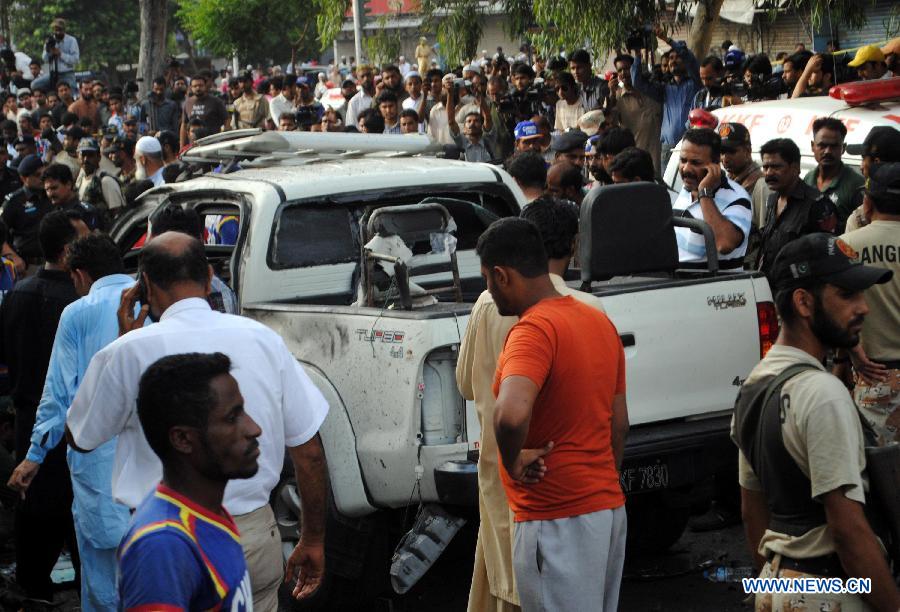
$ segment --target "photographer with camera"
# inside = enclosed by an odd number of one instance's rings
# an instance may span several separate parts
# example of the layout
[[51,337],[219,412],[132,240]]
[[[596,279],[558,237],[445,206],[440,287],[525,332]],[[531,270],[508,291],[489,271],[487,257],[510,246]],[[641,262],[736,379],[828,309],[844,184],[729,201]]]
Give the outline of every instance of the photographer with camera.
[[459,125],[456,119],[456,108],[462,87],[458,80],[445,80],[443,86],[445,91],[448,122],[448,128],[455,144],[464,153],[466,161],[475,162],[490,162],[496,159],[494,139],[494,128],[490,110],[484,94],[480,94],[476,100],[481,112],[471,111],[464,117],[464,131],[461,135]]
[[715,56],[707,56],[700,65],[699,71],[700,81],[703,86],[695,95],[690,110],[701,109],[712,111],[732,104],[731,98],[728,94],[724,86],[725,68],[721,60]]
[[506,114],[512,118],[512,124],[527,120],[537,114],[544,114],[542,104],[545,93],[542,88],[534,86],[535,73],[530,66],[524,63],[518,63],[513,67],[511,79],[513,88],[507,96],[499,102],[499,112]]
[[46,39],[42,56],[43,60],[49,64],[49,74],[33,80],[32,87],[47,90],[54,89],[59,82],[67,82],[72,88],[76,88],[76,82],[74,72],[80,58],[80,52],[77,40],[72,36],[66,33],[66,21],[61,18],[55,18],[52,23],[52,33]]

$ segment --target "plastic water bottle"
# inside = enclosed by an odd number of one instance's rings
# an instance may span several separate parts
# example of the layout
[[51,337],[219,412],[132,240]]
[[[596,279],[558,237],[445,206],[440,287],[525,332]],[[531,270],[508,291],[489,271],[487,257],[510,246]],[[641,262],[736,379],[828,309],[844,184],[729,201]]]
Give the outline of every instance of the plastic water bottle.
[[714,568],[711,568],[703,572],[704,577],[711,582],[728,583],[740,582],[743,578],[754,578],[756,575],[752,567],[733,567],[721,565]]

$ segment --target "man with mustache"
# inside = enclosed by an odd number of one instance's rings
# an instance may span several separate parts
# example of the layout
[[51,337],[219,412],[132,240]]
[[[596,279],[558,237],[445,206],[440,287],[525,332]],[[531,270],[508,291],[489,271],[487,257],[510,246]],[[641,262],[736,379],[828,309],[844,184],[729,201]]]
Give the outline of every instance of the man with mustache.
[[766,220],[762,233],[757,268],[769,277],[777,253],[788,243],[806,234],[817,232],[835,233],[838,221],[834,203],[817,190],[800,179],[800,150],[791,139],[774,139],[764,144],[760,149],[763,165],[763,171],[766,184],[773,192],[768,198]]
[[[742,271],[751,227],[751,202],[749,194],[737,183],[729,179],[723,172],[720,165],[721,137],[713,130],[706,128],[694,128],[685,132],[681,147],[679,168],[683,183],[682,190],[673,205],[676,215],[702,220],[713,230],[721,270]],[[703,236],[685,228],[675,227],[681,268],[707,268],[707,253]]]
[[842,162],[841,158],[846,148],[844,140],[848,130],[841,120],[831,117],[822,117],[813,122],[813,140],[810,144],[819,167],[808,172],[803,179],[805,183],[816,188],[834,203],[838,217],[838,232],[843,231],[847,218],[862,202],[862,193],[860,189],[866,180],[857,172]]
[[850,349],[858,344],[868,310],[865,291],[892,278],[892,271],[861,264],[851,246],[826,233],[813,233],[793,241],[782,249],[770,270],[776,305],[782,324],[777,341],[741,386],[732,423],[732,437],[739,448],[739,475],[742,497],[742,511],[749,548],[761,578],[870,577],[872,591],[865,594],[807,593],[798,607],[796,594],[774,593],[756,594],[756,610],[898,610],[900,595],[880,544],[866,516],[864,432],[854,402],[840,380],[826,371],[822,364],[830,349]]

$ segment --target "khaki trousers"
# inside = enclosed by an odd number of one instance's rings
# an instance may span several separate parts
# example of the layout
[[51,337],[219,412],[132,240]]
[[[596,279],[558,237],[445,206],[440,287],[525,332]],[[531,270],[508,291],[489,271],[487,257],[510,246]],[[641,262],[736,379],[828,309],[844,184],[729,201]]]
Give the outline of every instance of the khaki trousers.
[[249,513],[233,517],[240,533],[242,546],[250,578],[253,598],[253,609],[257,612],[278,612],[278,588],[284,576],[284,565],[280,535],[271,506],[267,504],[262,507]]

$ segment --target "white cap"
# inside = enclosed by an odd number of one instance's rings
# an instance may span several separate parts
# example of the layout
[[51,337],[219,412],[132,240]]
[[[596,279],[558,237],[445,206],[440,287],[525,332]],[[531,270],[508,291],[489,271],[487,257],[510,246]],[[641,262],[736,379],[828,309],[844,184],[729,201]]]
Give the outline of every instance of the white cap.
[[481,73],[481,67],[474,64],[469,64],[462,70],[465,71],[469,71],[477,73]]
[[135,148],[136,153],[151,154],[162,154],[162,148],[158,139],[152,136],[142,136],[137,142]]

